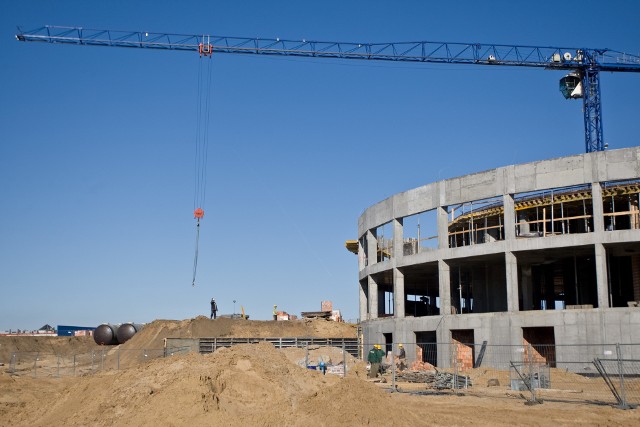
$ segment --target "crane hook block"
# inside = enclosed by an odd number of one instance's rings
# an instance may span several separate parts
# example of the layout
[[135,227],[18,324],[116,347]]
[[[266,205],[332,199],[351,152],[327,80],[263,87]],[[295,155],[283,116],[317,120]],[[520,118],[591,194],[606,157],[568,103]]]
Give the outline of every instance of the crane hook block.
[[213,50],[213,46],[210,44],[199,43],[199,49],[198,49],[200,56],[208,56],[212,55]]
[[203,218],[204,214],[204,210],[202,208],[198,208],[194,210],[194,218],[199,219]]

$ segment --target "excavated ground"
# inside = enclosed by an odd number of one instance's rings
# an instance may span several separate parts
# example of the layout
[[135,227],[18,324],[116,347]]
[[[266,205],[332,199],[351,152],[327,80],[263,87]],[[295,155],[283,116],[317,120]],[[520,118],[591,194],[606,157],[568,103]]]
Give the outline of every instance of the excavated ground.
[[[4,366],[0,379],[0,426],[112,426],[159,425],[164,426],[203,425],[226,426],[290,426],[437,425],[639,425],[640,413],[636,410],[623,411],[599,405],[552,402],[526,407],[523,399],[502,389],[489,396],[468,394],[461,396],[450,394],[421,396],[404,393],[391,393],[383,388],[390,384],[373,384],[366,379],[364,363],[342,354],[339,349],[310,349],[310,359],[331,358],[333,362],[346,358],[348,369],[346,378],[323,374],[301,366],[307,353],[302,349],[277,350],[269,343],[236,345],[207,355],[192,353],[142,362],[126,369],[102,371],[91,375],[57,378],[8,375]],[[355,336],[354,326],[312,322],[249,322],[239,320],[198,318],[184,321],[155,321],[121,347],[154,346],[165,337],[232,336],[332,336]],[[84,340],[67,340],[69,352],[92,346]],[[51,350],[52,342],[28,340],[36,351],[39,344]],[[17,347],[21,342],[1,339],[0,344],[8,351],[9,343]],[[478,373],[478,379],[497,376],[485,370]]]

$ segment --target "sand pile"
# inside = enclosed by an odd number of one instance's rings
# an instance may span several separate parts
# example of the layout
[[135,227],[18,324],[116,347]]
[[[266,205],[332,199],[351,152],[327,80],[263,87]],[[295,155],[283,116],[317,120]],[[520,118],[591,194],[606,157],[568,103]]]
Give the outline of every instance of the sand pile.
[[[352,373],[345,378],[323,374],[299,366],[288,358],[287,352],[295,350],[277,350],[267,343],[234,346],[204,356],[194,353],[155,360],[119,371],[104,371],[90,376],[55,378],[12,377],[4,373],[0,374],[0,426],[47,426],[54,425],[77,426],[184,426],[199,425],[222,426],[287,426],[434,425],[465,425],[500,426],[525,425],[637,425],[637,411],[623,411],[601,406],[547,401],[541,406],[525,406],[521,398],[503,392],[501,398],[476,396],[418,396],[401,393],[389,393]],[[294,359],[301,355],[291,353]]]
[[[129,370],[105,373],[76,379],[60,394],[59,389],[67,380],[43,386],[32,399],[38,403],[25,412],[23,407],[15,406],[9,411],[5,405],[0,415],[3,425],[260,425],[359,425],[378,422],[393,408],[387,394],[370,383],[354,377],[341,378],[302,368],[289,361],[284,353],[275,349],[268,342],[222,349],[210,355],[191,354],[153,361]],[[8,379],[6,375],[0,383],[5,390],[17,388],[20,382],[31,379]],[[412,415],[405,415],[399,420],[404,423],[416,421]]]
[[33,353],[67,355],[71,355],[79,353],[86,353],[102,348],[95,343],[92,337],[57,337],[9,336],[2,336],[0,339],[0,363],[8,364],[10,360],[12,353],[16,352],[21,353]]

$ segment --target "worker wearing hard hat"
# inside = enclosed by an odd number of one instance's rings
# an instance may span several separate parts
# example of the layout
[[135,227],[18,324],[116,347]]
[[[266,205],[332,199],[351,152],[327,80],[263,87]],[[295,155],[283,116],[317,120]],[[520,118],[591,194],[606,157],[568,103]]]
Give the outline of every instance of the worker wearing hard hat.
[[396,364],[399,370],[404,370],[406,367],[406,355],[404,347],[402,343],[398,343],[398,353],[397,357]]
[[380,345],[377,344],[369,351],[367,359],[370,364],[369,378],[376,378],[378,373],[380,372],[380,366],[382,359],[382,355],[383,353]]
[[273,308],[273,320],[276,321],[277,321],[277,305],[274,305]]

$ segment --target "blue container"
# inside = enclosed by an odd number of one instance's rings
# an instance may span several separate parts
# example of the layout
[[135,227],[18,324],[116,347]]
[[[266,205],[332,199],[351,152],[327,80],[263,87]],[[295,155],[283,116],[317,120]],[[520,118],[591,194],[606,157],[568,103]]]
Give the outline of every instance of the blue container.
[[311,365],[307,365],[307,368],[312,370],[316,370],[317,368],[317,366]]

